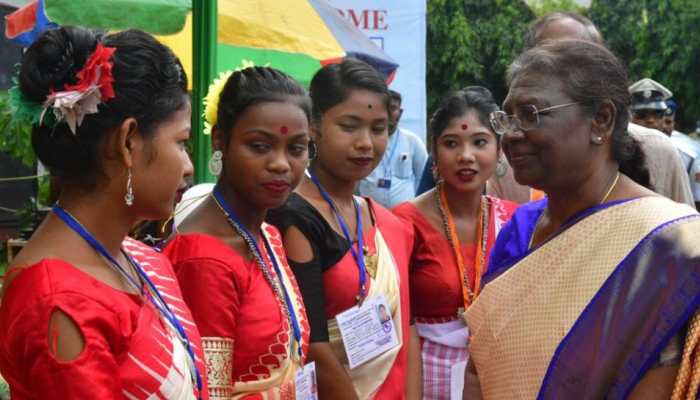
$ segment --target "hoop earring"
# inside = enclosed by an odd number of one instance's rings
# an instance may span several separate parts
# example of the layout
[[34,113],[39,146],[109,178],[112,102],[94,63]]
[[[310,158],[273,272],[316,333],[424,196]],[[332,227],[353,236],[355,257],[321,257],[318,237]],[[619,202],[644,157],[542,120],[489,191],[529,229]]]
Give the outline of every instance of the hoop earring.
[[498,162],[496,167],[495,174],[497,178],[502,178],[507,174],[508,168],[508,163],[507,165],[503,158],[499,158]]
[[219,149],[213,152],[208,164],[208,168],[211,174],[218,177],[221,173],[222,169],[222,162],[223,154]]
[[132,175],[130,167],[128,170],[126,189],[126,193],[124,197],[125,204],[129,207],[133,206],[134,198],[132,183]]

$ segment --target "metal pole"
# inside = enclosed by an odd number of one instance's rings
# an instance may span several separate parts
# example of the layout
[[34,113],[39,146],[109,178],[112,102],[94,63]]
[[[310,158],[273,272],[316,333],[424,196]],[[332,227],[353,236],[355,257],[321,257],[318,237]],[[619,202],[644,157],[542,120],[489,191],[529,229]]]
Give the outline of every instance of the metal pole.
[[211,138],[203,133],[203,101],[209,85],[215,76],[217,60],[217,0],[192,0],[193,22],[193,58],[192,129],[193,149],[194,183],[214,182],[215,178],[208,170],[208,162],[211,152]]

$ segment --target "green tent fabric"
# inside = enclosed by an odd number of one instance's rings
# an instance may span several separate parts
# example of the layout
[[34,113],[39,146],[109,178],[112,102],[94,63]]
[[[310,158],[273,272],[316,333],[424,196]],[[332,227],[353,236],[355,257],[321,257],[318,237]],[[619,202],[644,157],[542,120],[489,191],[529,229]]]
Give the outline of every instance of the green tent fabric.
[[181,31],[185,23],[186,17],[191,8],[191,0],[93,0],[87,1],[65,0],[45,0],[45,10],[49,19],[62,25],[78,25],[96,28],[119,30],[129,28],[136,28],[157,34],[171,34]]
[[232,63],[232,60],[244,60],[251,61],[256,65],[269,65],[275,68],[281,69],[305,86],[308,87],[313,74],[321,67],[318,61],[307,55],[298,53],[290,53],[268,49],[257,49],[242,47],[237,47],[219,43],[217,53],[217,72],[229,70],[241,63]]

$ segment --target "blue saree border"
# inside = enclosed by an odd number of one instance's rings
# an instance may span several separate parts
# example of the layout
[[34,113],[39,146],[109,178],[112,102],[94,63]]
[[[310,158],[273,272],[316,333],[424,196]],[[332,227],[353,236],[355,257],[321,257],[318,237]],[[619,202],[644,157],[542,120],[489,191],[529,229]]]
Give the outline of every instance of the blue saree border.
[[[481,278],[485,284],[495,279],[523,259],[580,221],[591,215],[617,205],[640,199],[640,197],[612,201],[583,210],[573,216],[553,235],[548,239],[532,248],[528,248],[530,240],[537,222],[547,206],[547,198],[522,205],[513,217],[502,229],[492,250],[491,262],[486,272]],[[519,253],[498,257],[497,251],[508,252],[507,246],[516,247],[517,250],[511,248],[510,251],[516,251]],[[522,224],[523,230],[519,232],[516,223]],[[498,262],[502,262],[502,265],[494,265]]]
[[[691,270],[672,288],[667,290],[675,290],[669,293],[667,303],[659,306],[658,319],[669,327],[663,334],[653,330],[645,337],[641,338],[637,348],[625,353],[637,355],[628,357],[619,366],[618,374],[610,378],[610,386],[597,388],[605,391],[606,398],[626,398],[642,377],[658,359],[659,355],[670,339],[680,331],[700,304],[700,272]],[[619,295],[618,278],[643,262],[643,257],[659,233],[672,225],[682,223],[687,220],[698,219],[700,215],[694,214],[669,221],[657,227],[645,236],[619,264],[584,309],[572,327],[560,343],[552,357],[539,391],[537,399],[557,398],[562,393],[549,393],[558,389],[551,387],[552,382],[570,382],[572,378],[566,379],[566,373],[572,369],[560,366],[564,352],[570,353],[567,365],[575,365],[577,350],[567,347],[586,344],[585,339],[593,335],[586,335],[591,329],[585,325],[596,325],[604,322],[605,316],[593,315],[596,307],[610,304],[624,309],[631,308],[634,304],[614,304],[610,301]],[[616,325],[618,331],[606,333],[610,335],[627,332],[633,335],[632,328],[612,320],[612,325]],[[668,310],[677,307],[679,302],[686,306],[680,313]],[[667,271],[666,278],[675,271]],[[634,296],[633,303],[641,299]],[[582,343],[570,344],[578,339]],[[649,279],[654,280],[650,277],[644,281],[649,285]],[[598,342],[601,347],[608,343]],[[652,298],[647,304],[654,303]],[[564,374],[557,377],[557,373]]]

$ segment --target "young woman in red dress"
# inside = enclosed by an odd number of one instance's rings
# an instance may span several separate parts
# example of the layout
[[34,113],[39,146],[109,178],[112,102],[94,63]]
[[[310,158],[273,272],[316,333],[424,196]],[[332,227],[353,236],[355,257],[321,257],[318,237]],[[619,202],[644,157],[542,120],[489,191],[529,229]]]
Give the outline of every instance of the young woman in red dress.
[[[359,181],[371,173],[383,156],[388,136],[388,91],[383,79],[372,67],[359,60],[347,59],[339,64],[326,66],[313,77],[310,88],[313,107],[312,135],[316,151],[307,175],[283,207],[272,212],[269,219],[281,229],[290,263],[300,285],[311,324],[311,342],[309,356],[316,363],[320,398],[345,399],[393,399],[418,398],[420,389],[419,371],[409,366],[419,367],[417,347],[413,364],[409,363],[409,346],[418,342],[411,342],[409,328],[408,265],[413,240],[411,230],[390,212],[368,198],[357,197],[353,194]],[[398,335],[398,345],[354,368],[350,368],[336,318],[338,314],[369,300],[375,301],[382,296],[387,300],[386,308]]]
[[207,398],[201,341],[167,259],[150,248],[126,236],[131,227],[144,219],[161,219],[172,213],[176,198],[192,171],[185,144],[189,137],[191,112],[186,79],[181,64],[170,50],[142,31],[129,30],[102,37],[80,27],[63,27],[45,32],[24,54],[20,70],[16,117],[29,116],[33,121],[32,143],[39,160],[61,179],[61,190],[57,203],[8,270],[0,313],[0,370],[10,386],[12,399],[140,399],[155,398],[175,400]]
[[495,173],[500,150],[499,139],[489,124],[489,113],[498,109],[489,91],[482,87],[468,87],[449,96],[436,111],[430,121],[431,140],[435,171],[438,178],[436,187],[410,202],[403,203],[392,210],[395,214],[412,225],[415,231],[415,241],[410,270],[411,299],[412,313],[420,336],[424,399],[450,399],[451,384],[463,385],[463,374],[452,367],[457,364],[466,362],[468,332],[461,315],[479,293],[481,278],[485,271],[490,250],[501,227],[509,220],[517,205],[511,202],[484,195],[487,180]]
[[[286,259],[280,234],[273,226],[263,223],[267,210],[282,205],[301,179],[308,160],[310,102],[306,91],[290,77],[272,68],[251,67],[232,73],[218,95],[216,85],[212,86],[208,108],[212,133],[213,154],[210,169],[219,176],[213,191],[177,226],[177,233],[164,250],[174,265],[184,296],[202,336],[212,399],[252,398],[261,399],[295,399],[295,374],[304,364],[308,346],[309,328],[301,296]],[[218,107],[216,114],[209,108],[213,105]]]

